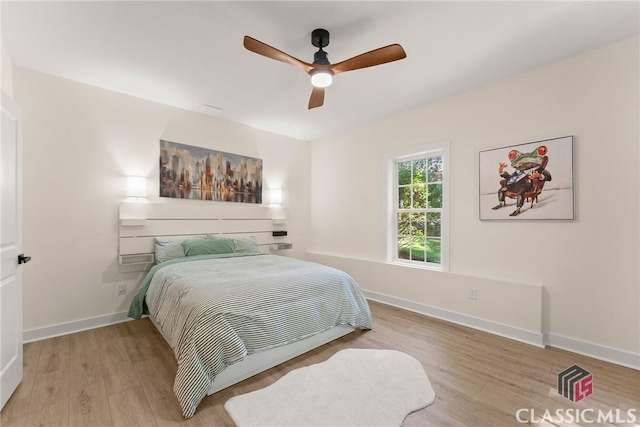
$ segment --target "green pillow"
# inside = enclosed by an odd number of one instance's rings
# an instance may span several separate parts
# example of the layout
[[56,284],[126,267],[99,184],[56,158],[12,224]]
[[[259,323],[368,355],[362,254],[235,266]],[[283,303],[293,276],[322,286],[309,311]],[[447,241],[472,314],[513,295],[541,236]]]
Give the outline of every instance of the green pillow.
[[250,237],[233,238],[235,250],[235,252],[242,253],[258,253],[260,252],[258,247],[256,238],[253,236],[248,236]]
[[191,256],[213,254],[223,254],[235,252],[234,243],[232,239],[197,239],[195,240],[187,240],[182,243],[184,250],[185,256]]
[[186,240],[190,240],[205,239],[205,236],[190,236],[186,238],[175,237],[171,238],[155,238],[155,263],[157,264],[171,259],[185,256],[185,252],[182,243]]
[[[256,236],[249,236],[247,237],[237,237],[231,238],[234,243],[235,253],[261,253],[258,246]],[[212,234],[208,234],[205,238],[214,240],[221,239],[230,239],[221,235]]]

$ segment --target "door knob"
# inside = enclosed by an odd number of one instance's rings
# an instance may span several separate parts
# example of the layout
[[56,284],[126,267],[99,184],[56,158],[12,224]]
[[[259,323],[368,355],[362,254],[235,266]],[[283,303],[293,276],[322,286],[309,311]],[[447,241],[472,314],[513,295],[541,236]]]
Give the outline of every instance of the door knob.
[[18,257],[18,264],[23,264],[28,262],[31,260],[31,256],[26,256],[23,254],[19,254]]

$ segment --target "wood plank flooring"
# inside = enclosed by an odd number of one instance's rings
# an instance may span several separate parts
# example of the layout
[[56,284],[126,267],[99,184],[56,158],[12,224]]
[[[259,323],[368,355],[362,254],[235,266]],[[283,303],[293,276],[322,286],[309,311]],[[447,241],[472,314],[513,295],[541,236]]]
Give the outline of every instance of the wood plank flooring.
[[[635,409],[638,423],[617,425],[640,425],[640,372],[553,348],[542,349],[381,304],[370,302],[375,324],[373,330],[355,332],[204,399],[193,418],[184,420],[172,390],[177,365],[170,348],[148,319],[133,321],[27,344],[24,348],[24,379],[1,413],[0,426],[53,426],[234,426],[223,406],[230,397],[265,387],[292,369],[324,361],[343,348],[386,348],[399,350],[414,356],[423,364],[436,393],[435,404],[407,416],[403,426],[518,426],[515,416],[517,409],[528,408],[523,414],[526,419],[532,410],[539,419],[547,409],[553,414],[556,409],[601,409],[605,412],[620,410],[625,417],[628,410]],[[594,375],[594,393],[576,405],[559,395],[556,390],[557,373],[576,363]],[[543,419],[538,425],[609,425],[613,423],[557,423],[558,419]]]

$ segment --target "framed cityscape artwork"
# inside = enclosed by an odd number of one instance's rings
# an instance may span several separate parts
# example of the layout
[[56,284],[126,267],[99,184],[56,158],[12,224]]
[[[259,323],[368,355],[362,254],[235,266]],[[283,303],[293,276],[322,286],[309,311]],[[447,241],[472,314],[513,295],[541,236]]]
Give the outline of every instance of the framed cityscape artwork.
[[255,158],[209,149],[181,144],[175,142],[160,140],[160,186],[159,193],[160,197],[202,200],[250,203],[262,203],[262,160]]

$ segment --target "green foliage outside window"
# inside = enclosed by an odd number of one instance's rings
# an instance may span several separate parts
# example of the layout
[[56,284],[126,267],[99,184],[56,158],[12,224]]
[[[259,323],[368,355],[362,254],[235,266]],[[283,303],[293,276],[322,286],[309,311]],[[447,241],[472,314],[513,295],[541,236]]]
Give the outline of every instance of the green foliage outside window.
[[441,155],[399,162],[397,163],[398,201],[397,227],[398,245],[398,258],[439,264],[441,260],[441,221],[443,164]]

